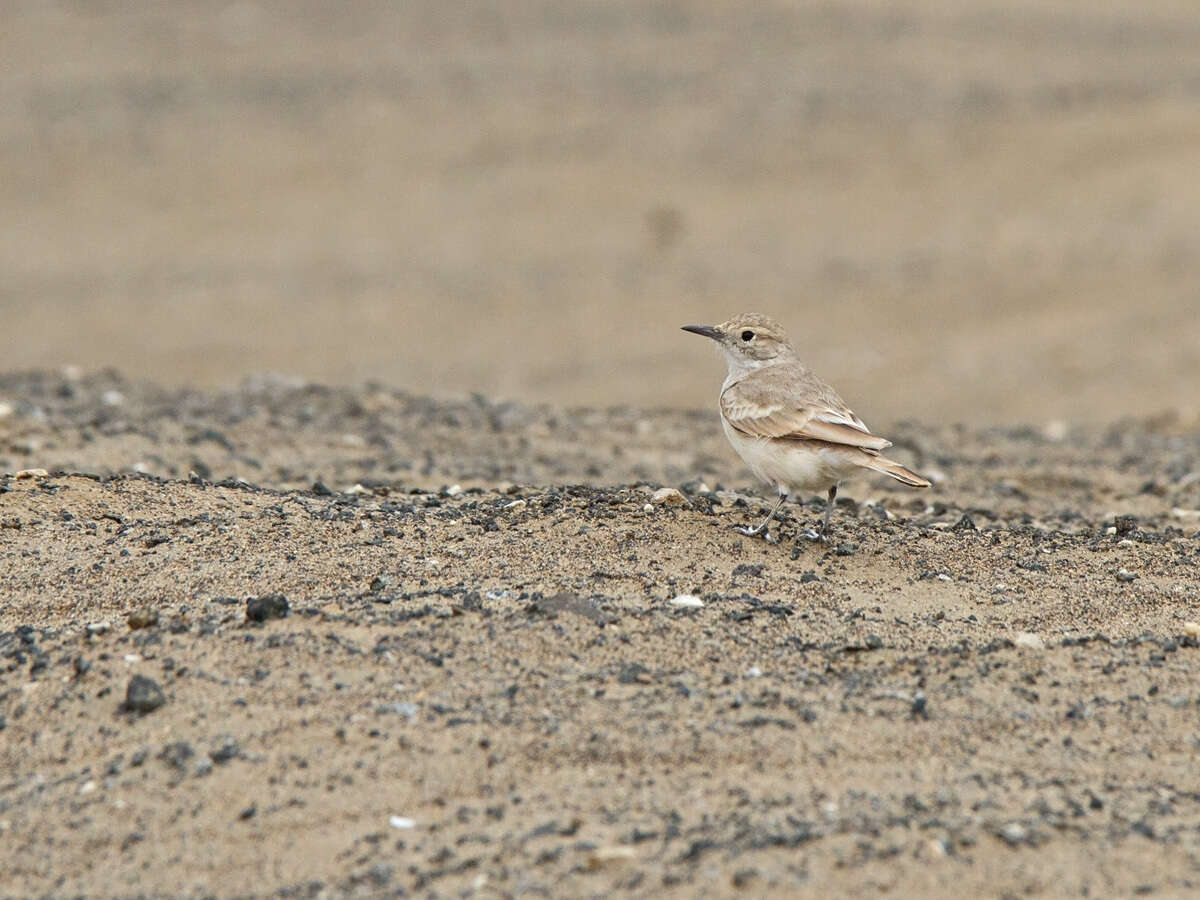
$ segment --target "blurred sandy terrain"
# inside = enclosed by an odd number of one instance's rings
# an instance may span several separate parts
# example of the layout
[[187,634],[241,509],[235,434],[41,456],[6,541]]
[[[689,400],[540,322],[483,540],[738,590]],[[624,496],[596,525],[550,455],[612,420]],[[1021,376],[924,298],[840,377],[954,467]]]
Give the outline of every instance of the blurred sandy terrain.
[[4,368],[108,365],[167,384],[227,385],[246,373],[273,369],[340,384],[375,379],[435,396],[471,391],[565,404],[710,405],[720,365],[676,326],[757,308],[787,323],[812,362],[872,424],[903,418],[979,422],[1095,420],[1178,409],[1191,421],[1200,377],[1200,13],[1193,2],[950,2],[781,4],[638,2],[382,3],[5,3],[0,40],[0,354]]

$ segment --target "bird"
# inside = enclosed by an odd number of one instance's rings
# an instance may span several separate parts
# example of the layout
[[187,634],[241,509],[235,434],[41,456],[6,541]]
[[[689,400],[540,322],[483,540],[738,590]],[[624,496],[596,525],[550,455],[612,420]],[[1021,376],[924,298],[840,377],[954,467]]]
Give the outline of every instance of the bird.
[[899,463],[880,455],[892,442],[873,434],[830,385],[806,368],[781,325],[769,316],[744,312],[719,325],[686,325],[682,330],[715,340],[729,367],[719,395],[719,408],[724,435],[742,460],[757,478],[775,487],[779,498],[765,519],[755,528],[737,527],[743,535],[771,537],[767,526],[792,493],[827,491],[827,502],[820,532],[808,529],[803,536],[827,542],[835,499],[840,481],[863,470],[883,473],[913,488],[927,488],[932,483]]

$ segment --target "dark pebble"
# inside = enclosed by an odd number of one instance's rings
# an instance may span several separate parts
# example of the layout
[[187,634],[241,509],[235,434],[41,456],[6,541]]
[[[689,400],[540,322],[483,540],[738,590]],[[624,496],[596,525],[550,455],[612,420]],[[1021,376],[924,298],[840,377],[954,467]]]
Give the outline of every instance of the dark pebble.
[[170,766],[180,771],[187,771],[191,760],[195,755],[195,751],[187,741],[180,741],[165,745],[157,757]]
[[380,574],[375,577],[370,584],[369,588],[370,592],[375,593],[381,592],[389,587],[393,584],[394,580],[393,576],[386,574]]
[[618,676],[619,682],[625,684],[641,684],[648,683],[651,679],[649,671],[644,665],[635,662],[621,666]]
[[243,809],[239,814],[239,819],[245,821],[253,818],[257,812],[257,805],[252,805]]
[[218,740],[210,753],[210,757],[214,763],[221,764],[225,763],[235,758],[240,752],[240,747],[236,741],[231,736],[226,736]]
[[246,602],[246,617],[248,621],[264,622],[270,619],[286,617],[289,611],[289,605],[285,596],[281,594],[273,594],[260,597],[251,597]]
[[842,557],[854,555],[858,548],[857,544],[849,542],[846,542],[838,545],[835,550],[835,555]]
[[149,607],[143,607],[130,613],[127,618],[127,623],[130,628],[136,630],[152,627],[158,624],[159,618],[157,610]]
[[764,568],[764,564],[740,564],[733,570],[732,574],[734,577],[743,576],[762,577]]
[[152,679],[141,675],[133,675],[128,684],[123,709],[136,714],[143,715],[152,712],[165,704],[167,699],[160,685]]
[[1123,515],[1121,516],[1116,516],[1114,520],[1114,524],[1116,531],[1116,537],[1120,538],[1128,535],[1136,530],[1137,526],[1137,521],[1136,517],[1129,515]]
[[803,573],[800,578],[801,584],[821,581],[819,577],[814,571],[810,570]]

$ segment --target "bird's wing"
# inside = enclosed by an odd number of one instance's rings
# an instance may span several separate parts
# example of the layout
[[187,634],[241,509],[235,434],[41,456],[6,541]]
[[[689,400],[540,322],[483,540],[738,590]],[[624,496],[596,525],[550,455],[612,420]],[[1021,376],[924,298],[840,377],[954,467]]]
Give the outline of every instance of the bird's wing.
[[882,450],[892,445],[885,439],[871,434],[866,426],[840,399],[831,387],[805,371],[793,379],[782,381],[774,372],[769,379],[752,375],[730,386],[722,393],[720,403],[722,414],[734,429],[748,436],[792,440],[814,440],[872,450]]

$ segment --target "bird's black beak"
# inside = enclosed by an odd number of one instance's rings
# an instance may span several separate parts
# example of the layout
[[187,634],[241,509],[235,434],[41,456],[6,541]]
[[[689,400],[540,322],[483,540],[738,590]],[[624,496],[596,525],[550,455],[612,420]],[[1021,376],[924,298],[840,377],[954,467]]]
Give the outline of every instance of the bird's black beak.
[[686,326],[682,326],[682,330],[710,338],[715,340],[719,340],[724,337],[724,333],[712,326],[702,325],[690,325]]

